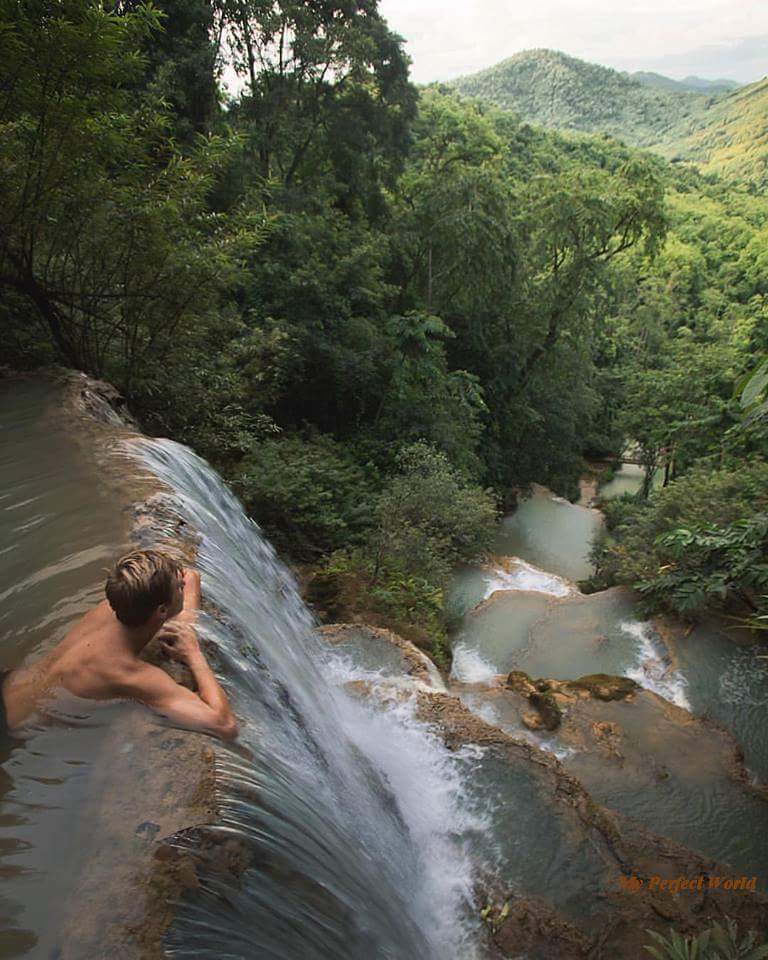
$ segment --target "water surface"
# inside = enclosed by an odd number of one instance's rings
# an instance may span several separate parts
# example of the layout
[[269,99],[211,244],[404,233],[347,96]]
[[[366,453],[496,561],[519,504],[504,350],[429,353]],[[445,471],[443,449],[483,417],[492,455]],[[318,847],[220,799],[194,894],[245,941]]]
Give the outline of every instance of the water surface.
[[532,494],[521,502],[515,511],[502,521],[493,549],[498,554],[519,557],[550,573],[576,581],[588,578],[595,570],[588,558],[592,539],[603,524],[602,515],[597,511],[570,503],[540,486],[535,486]]
[[[61,405],[61,388],[43,380],[9,379],[0,382],[0,665],[14,667],[42,654],[63,637],[73,622],[103,597],[104,570],[127,543],[121,510],[78,442]],[[67,896],[87,850],[88,808],[98,790],[93,775],[107,725],[114,720],[115,709],[81,701],[67,701],[49,723],[33,722],[16,743],[0,755],[0,874],[3,879],[0,906],[0,958],[25,957],[48,960],[56,954],[60,924],[68,907]]]

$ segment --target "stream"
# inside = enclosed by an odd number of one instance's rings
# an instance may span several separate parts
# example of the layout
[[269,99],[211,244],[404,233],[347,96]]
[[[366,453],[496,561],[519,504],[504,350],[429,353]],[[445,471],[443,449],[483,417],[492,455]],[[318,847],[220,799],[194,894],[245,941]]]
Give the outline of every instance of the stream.
[[[748,778],[764,781],[768,772],[768,661],[753,643],[741,641],[714,622],[700,624],[687,635],[675,630],[665,642],[652,623],[638,619],[631,592],[619,587],[584,596],[573,581],[590,576],[589,541],[603,521],[598,511],[569,503],[539,487],[503,523],[494,549],[502,565],[464,569],[457,574],[448,601],[453,614],[464,617],[454,640],[452,690],[485,719],[554,753],[598,801],[652,829],[747,874],[768,875],[768,833],[765,801],[733,777],[723,759],[736,746],[730,739],[695,723],[694,718],[708,719],[730,733],[743,749]],[[552,733],[528,730],[502,693],[493,692],[495,677],[519,669],[531,676],[569,680],[600,673],[629,677],[663,701],[644,695],[633,702],[592,702],[579,708],[585,723],[615,725],[623,740],[617,762],[607,763],[591,745],[568,740],[567,726]],[[642,479],[636,470],[613,479],[607,493],[635,492]]]

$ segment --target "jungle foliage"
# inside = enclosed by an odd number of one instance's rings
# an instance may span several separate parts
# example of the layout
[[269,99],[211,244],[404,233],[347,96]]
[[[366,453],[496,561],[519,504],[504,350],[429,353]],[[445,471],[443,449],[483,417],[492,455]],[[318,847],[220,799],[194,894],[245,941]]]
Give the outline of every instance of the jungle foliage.
[[[758,472],[766,449],[763,425],[742,426],[733,387],[768,349],[766,262],[768,203],[745,188],[679,167],[605,137],[555,133],[533,128],[514,115],[436,87],[418,90],[409,81],[409,60],[372,0],[324,4],[238,0],[95,3],[91,0],[0,0],[0,349],[5,363],[19,369],[58,362],[112,380],[149,429],[189,442],[221,470],[287,557],[322,567],[325,586],[352,605],[351,584],[362,585],[384,615],[422,618],[432,639],[443,636],[438,606],[449,566],[476,557],[497,505],[537,481],[572,496],[586,457],[615,456],[629,440],[673,488],[712,473],[716,492],[745,460]],[[659,563],[682,541],[672,539],[625,562],[618,546],[605,545],[600,574],[614,581],[654,583]],[[687,529],[693,554],[713,531],[698,529],[684,511],[673,520],[662,510],[650,524],[659,538]],[[728,590],[755,592],[728,559]],[[761,504],[744,498],[743,513],[721,522],[753,521]],[[708,578],[731,547],[700,560]],[[222,84],[224,69],[238,80],[233,95]],[[630,526],[617,520],[611,533],[617,543]],[[702,603],[723,593],[706,587]],[[663,603],[683,589],[672,583]]]

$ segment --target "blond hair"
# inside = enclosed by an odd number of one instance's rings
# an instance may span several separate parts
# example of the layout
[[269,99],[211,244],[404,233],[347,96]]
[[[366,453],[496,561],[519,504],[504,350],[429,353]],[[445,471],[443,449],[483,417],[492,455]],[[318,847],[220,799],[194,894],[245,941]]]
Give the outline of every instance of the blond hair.
[[174,593],[174,582],[183,572],[182,565],[168,555],[157,550],[135,550],[120,558],[109,572],[105,587],[106,598],[117,617],[125,626],[135,627],[145,624],[159,605],[172,603]]

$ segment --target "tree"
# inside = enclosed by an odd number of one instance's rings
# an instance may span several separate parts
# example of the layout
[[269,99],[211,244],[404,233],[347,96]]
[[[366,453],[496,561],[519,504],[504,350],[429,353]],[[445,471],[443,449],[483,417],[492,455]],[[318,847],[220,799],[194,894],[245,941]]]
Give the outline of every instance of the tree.
[[32,0],[22,3],[3,0],[0,4],[0,166],[0,289],[24,300],[35,323],[43,323],[64,362],[97,375],[112,375],[129,391],[144,360],[168,350],[190,317],[205,312],[233,264],[233,250],[260,241],[263,218],[258,210],[244,218],[239,230],[225,231],[221,222],[207,213],[204,201],[225,143],[211,139],[184,159],[175,152],[169,137],[169,117],[150,96],[137,98],[135,86],[147,65],[142,49],[159,25],[157,13],[145,4],[121,14],[85,0]]
[[371,582],[376,581],[382,566],[393,565],[407,572],[420,574],[435,585],[442,586],[451,570],[461,562],[468,562],[482,555],[491,539],[497,517],[496,505],[491,492],[469,484],[452,468],[445,455],[424,443],[418,442],[404,448],[398,456],[400,472],[390,480],[378,500],[370,544],[375,558]]
[[415,108],[415,92],[406,78],[408,61],[402,50],[400,38],[392,34],[378,12],[375,0],[354,0],[344,3],[307,3],[296,0],[218,0],[219,29],[228,42],[232,66],[245,81],[247,92],[241,97],[238,113],[247,121],[251,142],[259,160],[259,174],[266,180],[275,179],[286,188],[303,179],[314,181],[330,172],[349,186],[358,179],[349,168],[364,164],[368,177],[377,183],[391,165],[395,171],[407,145],[407,128]]
[[[143,47],[146,59],[146,66],[138,86],[139,90],[149,87],[155,96],[162,99],[171,114],[174,138],[185,146],[192,146],[196,135],[209,133],[218,112],[219,98],[217,79],[220,39],[216,36],[215,9],[211,0],[159,0],[151,5],[160,16],[161,29],[152,31],[145,39]],[[134,0],[119,0],[118,11],[124,13],[133,11],[140,5]]]
[[663,187],[652,164],[619,150],[606,148],[601,167],[586,163],[577,151],[556,153],[547,135],[522,129],[513,119],[431,88],[425,94],[393,227],[393,279],[401,286],[401,307],[437,314],[455,335],[448,344],[448,363],[478,377],[488,410],[484,450],[490,480],[500,486],[520,486],[537,479],[570,493],[581,463],[582,443],[597,408],[593,389],[595,305],[608,281],[611,264],[636,244],[653,255],[664,234]]

